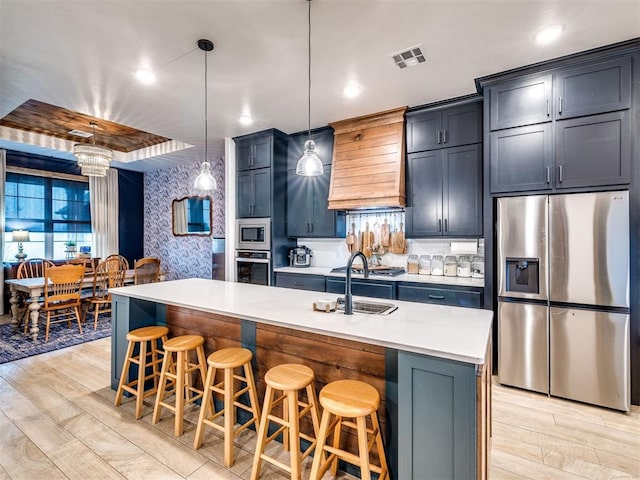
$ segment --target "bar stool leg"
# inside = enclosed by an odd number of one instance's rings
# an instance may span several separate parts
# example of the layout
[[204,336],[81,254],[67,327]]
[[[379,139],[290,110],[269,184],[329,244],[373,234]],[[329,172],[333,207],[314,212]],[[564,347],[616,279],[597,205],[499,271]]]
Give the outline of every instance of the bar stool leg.
[[185,393],[185,378],[187,374],[185,366],[186,361],[186,356],[184,351],[179,351],[177,354],[177,370],[176,375],[177,379],[176,392],[176,406],[174,428],[174,436],[181,436],[183,432]]
[[116,393],[115,406],[120,406],[124,390],[125,378],[129,370],[131,362],[131,358],[133,353],[134,347],[134,342],[129,341],[125,357],[125,361],[122,370],[121,376],[119,382],[118,388]]
[[361,480],[371,480],[371,476],[369,464],[369,457],[366,424],[366,417],[357,417],[356,419],[358,438],[358,442],[361,466]]
[[[211,414],[209,407],[210,403],[212,403],[212,392],[210,389],[211,385],[215,382],[215,377],[216,369],[212,367],[208,370],[202,401],[202,403],[199,415],[194,441],[194,449],[197,449],[201,446],[204,434],[204,418],[208,418]],[[214,412],[215,414],[215,405],[213,407]]]
[[260,406],[257,394],[257,391],[253,374],[251,363],[246,363],[243,367],[244,371],[244,375],[250,388],[249,391],[250,402],[253,408],[253,413],[255,417],[255,426],[258,430],[261,416],[260,415]]
[[136,397],[136,401],[135,414],[136,419],[140,419],[142,415],[143,403],[144,391],[144,387],[146,372],[146,359],[147,349],[146,351],[147,342],[143,340],[140,344],[139,349],[138,378],[137,389],[138,393]]
[[[342,426],[342,421],[343,421],[342,417],[337,417],[337,422],[334,428],[333,447],[337,449],[340,445]],[[338,465],[338,456],[336,456],[331,464],[331,473],[334,477],[337,475]]]
[[324,447],[329,431],[329,426],[331,414],[326,408],[323,412],[318,435],[316,441],[317,442],[314,454],[310,476],[310,480],[320,479],[326,470],[326,465],[324,465]]
[[234,392],[234,373],[232,368],[226,368],[224,371],[224,427],[224,462],[226,467],[230,467],[233,462],[233,430],[235,417]]
[[289,424],[289,433],[288,431],[291,473],[291,478],[295,480],[299,480],[301,475],[300,468],[300,460],[299,429],[298,402],[298,395],[297,391],[287,391],[287,408]]
[[[160,404],[164,399],[166,392],[167,377],[166,375],[168,372],[170,361],[171,354],[165,354],[161,369],[160,380],[156,397],[153,414],[152,422],[155,424],[159,421],[161,406]],[[177,393],[177,384],[174,389]]]
[[257,437],[258,441],[255,452],[251,475],[251,480],[257,480],[260,474],[262,463],[262,455],[265,449],[265,446],[267,442],[267,437],[269,421],[268,417],[272,407],[274,396],[274,391],[268,384],[265,393],[264,405],[262,410],[263,414],[260,420],[260,424]]
[[378,416],[376,411],[371,415],[374,431],[377,431],[376,437],[375,441],[379,459],[382,470],[382,472],[379,477],[379,480],[383,480],[387,477],[389,472],[387,463],[386,458],[384,446],[380,429],[379,421]]

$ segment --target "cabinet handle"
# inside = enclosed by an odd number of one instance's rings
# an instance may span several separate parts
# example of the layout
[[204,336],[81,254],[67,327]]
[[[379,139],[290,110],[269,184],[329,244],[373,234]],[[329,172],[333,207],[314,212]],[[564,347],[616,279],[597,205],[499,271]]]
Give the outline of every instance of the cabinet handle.
[[445,130],[443,132],[443,143],[447,143],[448,137],[448,132],[449,131]]
[[441,136],[442,132],[438,130],[436,138],[436,143],[439,144],[441,143]]
[[443,300],[445,298],[444,295],[436,295],[430,294],[429,293],[428,298],[432,299]]
[[546,112],[548,118],[550,115],[550,103],[548,98],[546,101]]
[[548,165],[546,168],[546,183],[549,184],[550,182],[550,168]]
[[448,230],[448,219],[444,219],[444,231],[447,232]]
[[313,233],[313,224],[312,222],[308,225],[310,225],[310,233]]
[[442,230],[442,220],[440,219],[439,218],[438,223],[439,223],[438,232],[441,232]]
[[561,164],[558,168],[559,172],[559,182],[562,183],[563,179],[563,167]]
[[559,108],[558,113],[561,114],[562,112],[562,98],[560,95],[559,100]]
[[299,286],[304,286],[304,284],[305,283],[296,281],[295,280],[294,285]]
[[310,225],[312,224],[308,223],[307,224],[307,233],[310,233],[311,230]]

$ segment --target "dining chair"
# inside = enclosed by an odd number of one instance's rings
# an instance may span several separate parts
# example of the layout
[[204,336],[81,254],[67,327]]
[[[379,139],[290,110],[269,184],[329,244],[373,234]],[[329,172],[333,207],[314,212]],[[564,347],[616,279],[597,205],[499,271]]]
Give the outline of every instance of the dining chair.
[[46,319],[45,343],[48,339],[50,326],[53,323],[67,322],[69,328],[71,325],[71,317],[74,315],[77,321],[80,333],[82,333],[81,317],[80,312],[81,287],[85,272],[83,265],[60,265],[62,266],[45,267],[44,272],[45,283],[44,286],[44,301],[40,310],[41,316]]
[[94,272],[93,262],[91,258],[86,258],[78,257],[80,258],[76,258],[68,259],[66,263],[66,264],[73,265],[82,265],[85,270],[85,273],[90,274]]
[[113,258],[114,258],[118,259],[121,263],[121,267],[120,268],[125,271],[129,269],[129,264],[128,260],[124,256],[117,254],[112,254],[108,256],[107,256],[105,260],[109,260]]
[[[44,277],[44,268],[54,266],[53,262],[40,258],[33,258],[20,263],[16,275],[17,279]],[[20,323],[24,322],[24,333],[27,333],[29,326],[29,306],[32,302],[31,298],[25,293],[20,292],[21,301],[24,308],[20,316]],[[42,301],[42,296],[39,300]]]
[[145,257],[135,262],[134,267],[134,281],[135,285],[158,282],[159,278],[161,260],[159,258],[153,257]]
[[97,329],[99,315],[103,313],[111,313],[112,309],[111,304],[111,295],[108,290],[114,288],[123,286],[125,277],[126,269],[121,268],[124,264],[116,257],[108,258],[98,264],[94,273],[92,292],[91,296],[83,300],[89,304],[89,310],[93,310],[94,320],[94,330]]

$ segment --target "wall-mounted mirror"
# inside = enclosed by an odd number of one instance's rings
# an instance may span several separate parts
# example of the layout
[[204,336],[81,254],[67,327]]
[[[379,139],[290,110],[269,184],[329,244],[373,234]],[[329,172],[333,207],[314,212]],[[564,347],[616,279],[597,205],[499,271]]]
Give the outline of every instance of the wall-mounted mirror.
[[179,199],[173,200],[172,205],[172,222],[173,234],[176,236],[195,235],[202,236],[210,236],[212,233],[212,223],[213,219],[212,208],[212,199],[208,196],[190,196]]

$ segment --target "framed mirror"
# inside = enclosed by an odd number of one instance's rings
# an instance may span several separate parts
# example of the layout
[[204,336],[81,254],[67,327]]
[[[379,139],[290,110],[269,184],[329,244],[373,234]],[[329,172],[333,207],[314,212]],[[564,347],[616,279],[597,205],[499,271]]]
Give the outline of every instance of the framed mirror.
[[212,207],[212,199],[208,196],[190,196],[179,199],[172,200],[172,227],[174,236],[184,236],[188,235],[203,236],[210,236],[212,233],[212,222],[213,218]]

